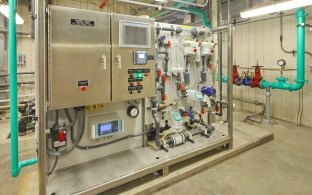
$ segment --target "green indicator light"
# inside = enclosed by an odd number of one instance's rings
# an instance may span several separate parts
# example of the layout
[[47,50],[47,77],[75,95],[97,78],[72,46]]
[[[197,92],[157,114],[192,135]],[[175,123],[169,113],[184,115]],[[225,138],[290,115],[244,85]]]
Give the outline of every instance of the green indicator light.
[[138,73],[134,74],[134,77],[137,78],[141,78],[142,76],[142,74],[141,73]]

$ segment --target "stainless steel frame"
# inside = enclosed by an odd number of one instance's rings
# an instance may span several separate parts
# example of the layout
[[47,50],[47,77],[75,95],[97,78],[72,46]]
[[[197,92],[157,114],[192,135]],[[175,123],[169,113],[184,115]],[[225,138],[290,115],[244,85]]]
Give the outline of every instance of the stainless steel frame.
[[45,130],[46,126],[46,89],[47,91],[46,84],[46,68],[47,64],[46,60],[47,54],[46,35],[46,10],[47,0],[36,1],[36,20],[35,31],[38,33],[35,33],[35,37],[36,67],[36,99],[38,122],[38,130],[37,128],[38,136],[38,154],[39,176],[39,195],[45,195],[47,191],[47,187],[48,183],[47,184],[46,170],[47,166],[46,143],[46,134]]
[[[36,90],[37,98],[39,126],[38,127],[38,146],[39,168],[39,194],[47,194],[47,190],[49,185],[46,174],[47,166],[46,143],[46,116],[48,103],[47,100],[47,36],[46,11],[47,1],[43,0],[41,1],[36,1],[36,14],[37,18],[36,23],[36,73]],[[219,133],[217,137],[218,139],[204,145],[198,146],[198,148],[192,148],[192,150],[170,158],[170,152],[165,154],[168,158],[152,166],[143,166],[139,171],[135,171],[129,174],[124,175],[104,183],[91,186],[85,189],[81,189],[77,194],[98,193],[113,188],[122,184],[156,171],[161,170],[166,174],[168,171],[168,167],[172,165],[206,152],[225,145],[232,149],[233,141],[233,117],[232,86],[231,79],[229,79],[227,91],[228,99],[228,135],[222,137],[218,131],[215,133]],[[228,50],[229,53],[228,58],[228,78],[233,78],[232,77],[232,67],[233,63],[232,54],[232,26],[228,25],[228,41],[229,39]],[[86,163],[72,168],[74,172],[77,167],[83,168],[91,164]],[[150,148],[141,147],[139,151],[145,151]],[[226,30],[226,28],[218,28],[213,30],[215,31]],[[86,171],[87,175],[94,177],[93,173]],[[159,154],[149,152],[152,157]],[[177,147],[177,151],[181,151],[183,147]],[[72,173],[76,179],[75,172]],[[106,161],[111,159],[106,157]],[[57,176],[58,172],[54,175]]]

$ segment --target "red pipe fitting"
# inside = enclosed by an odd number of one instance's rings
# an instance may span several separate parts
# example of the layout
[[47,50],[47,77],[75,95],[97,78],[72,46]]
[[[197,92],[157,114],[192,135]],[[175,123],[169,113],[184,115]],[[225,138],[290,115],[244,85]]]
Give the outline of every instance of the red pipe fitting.
[[233,65],[233,74],[232,83],[235,84],[236,84],[236,80],[239,76],[238,70],[237,69],[237,65]]
[[255,68],[255,72],[254,76],[251,81],[250,86],[250,87],[255,88],[255,87],[259,88],[260,87],[260,83],[263,78],[261,74],[260,66],[256,65],[258,66],[254,66]]
[[102,9],[106,6],[107,6],[108,2],[108,0],[103,0],[102,3],[99,4],[99,8]]

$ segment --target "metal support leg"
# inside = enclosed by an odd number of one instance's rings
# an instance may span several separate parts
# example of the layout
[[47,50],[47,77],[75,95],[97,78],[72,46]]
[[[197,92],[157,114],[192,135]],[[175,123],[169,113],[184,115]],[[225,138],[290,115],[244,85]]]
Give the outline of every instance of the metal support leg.
[[45,84],[46,84],[45,77],[46,53],[45,16],[46,0],[38,0],[40,1],[35,1],[36,3],[35,7],[36,11],[35,31],[36,63],[36,92],[37,96],[36,101],[38,121],[38,153],[39,175],[39,195],[45,195],[47,192],[47,184],[46,169],[47,165],[46,146],[46,137],[45,132],[46,116],[45,101],[46,103]]
[[271,95],[270,88],[266,88],[266,92],[265,94],[266,98],[265,109],[265,118],[263,119],[263,123],[269,125],[272,123],[271,116]]

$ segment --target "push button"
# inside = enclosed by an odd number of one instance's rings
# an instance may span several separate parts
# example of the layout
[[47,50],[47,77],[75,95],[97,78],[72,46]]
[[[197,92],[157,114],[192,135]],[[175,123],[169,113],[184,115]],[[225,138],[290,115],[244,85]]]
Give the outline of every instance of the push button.
[[85,92],[87,88],[85,87],[87,86],[80,86],[80,90],[84,92],[84,90]]

